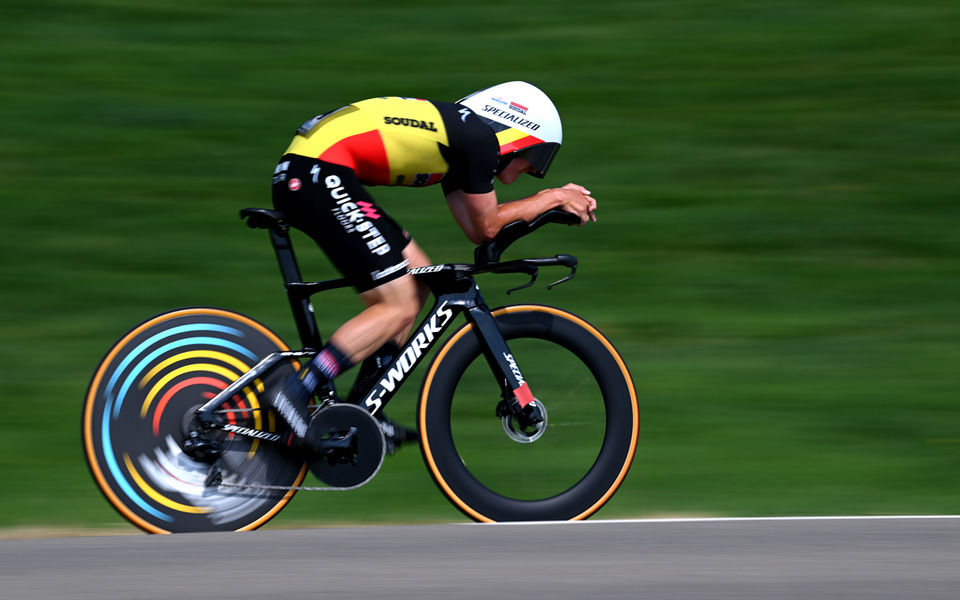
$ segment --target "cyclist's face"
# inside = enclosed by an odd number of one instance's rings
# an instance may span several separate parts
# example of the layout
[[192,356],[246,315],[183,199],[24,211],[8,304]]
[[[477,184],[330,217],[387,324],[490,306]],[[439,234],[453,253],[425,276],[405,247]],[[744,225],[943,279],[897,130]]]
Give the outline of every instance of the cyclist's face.
[[502,171],[497,174],[497,177],[501,183],[508,184],[512,183],[522,174],[531,172],[535,170],[530,162],[526,158],[519,157],[512,160]]

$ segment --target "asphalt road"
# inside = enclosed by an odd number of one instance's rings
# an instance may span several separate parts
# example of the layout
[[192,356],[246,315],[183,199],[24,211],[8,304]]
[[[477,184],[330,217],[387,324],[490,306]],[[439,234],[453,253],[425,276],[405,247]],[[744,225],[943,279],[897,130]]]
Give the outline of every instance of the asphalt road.
[[606,522],[500,525],[453,524],[449,525],[337,528],[162,536],[137,535],[0,541],[0,598],[129,600],[161,598],[210,600],[260,598],[485,598],[650,598],[823,599],[827,598],[914,599],[960,599],[960,518],[892,518],[886,519],[734,520]]

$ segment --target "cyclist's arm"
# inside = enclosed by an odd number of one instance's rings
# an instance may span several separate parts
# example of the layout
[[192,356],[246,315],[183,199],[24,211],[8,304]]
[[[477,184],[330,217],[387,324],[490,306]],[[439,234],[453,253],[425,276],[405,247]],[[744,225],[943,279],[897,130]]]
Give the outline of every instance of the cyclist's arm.
[[590,196],[590,192],[581,186],[571,183],[561,188],[546,189],[526,198],[501,204],[497,200],[496,191],[479,194],[473,194],[458,190],[449,193],[446,197],[449,208],[470,241],[476,244],[491,240],[502,227],[511,222],[518,220],[530,220],[550,209],[559,208],[578,216],[583,224],[590,220],[595,221],[596,201]]

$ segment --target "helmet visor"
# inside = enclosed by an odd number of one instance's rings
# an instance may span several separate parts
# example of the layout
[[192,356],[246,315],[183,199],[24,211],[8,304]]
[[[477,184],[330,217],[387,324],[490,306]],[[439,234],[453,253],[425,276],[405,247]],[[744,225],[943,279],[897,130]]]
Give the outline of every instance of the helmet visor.
[[560,144],[550,143],[545,143],[533,147],[508,153],[500,156],[497,167],[496,172],[500,173],[504,171],[512,160],[518,158],[522,158],[528,161],[534,169],[529,174],[538,178],[544,178],[546,172],[559,148]]
[[543,178],[553,160],[561,144],[553,143],[543,143],[520,152],[517,154],[529,161],[535,170],[530,174],[538,178]]

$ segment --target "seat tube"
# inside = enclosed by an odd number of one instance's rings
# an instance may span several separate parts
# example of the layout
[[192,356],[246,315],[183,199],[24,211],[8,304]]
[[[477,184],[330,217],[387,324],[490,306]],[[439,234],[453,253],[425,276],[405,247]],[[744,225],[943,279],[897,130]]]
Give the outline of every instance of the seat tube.
[[503,385],[505,394],[512,394],[522,408],[534,401],[534,397],[517,364],[493,316],[485,306],[479,306],[470,309],[467,314],[469,320],[474,326],[480,339],[485,356],[494,374]]
[[269,230],[272,244],[274,248],[285,285],[285,290],[292,310],[295,323],[303,346],[310,348],[322,348],[322,341],[309,297],[288,285],[294,283],[302,283],[302,276],[293,249],[289,233],[286,227],[281,228],[276,227]]

